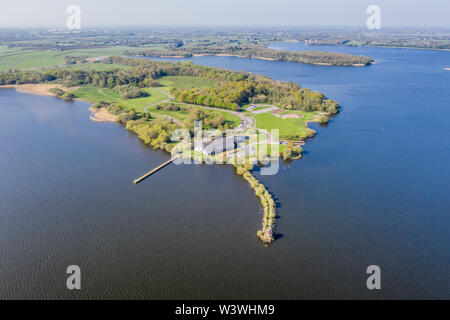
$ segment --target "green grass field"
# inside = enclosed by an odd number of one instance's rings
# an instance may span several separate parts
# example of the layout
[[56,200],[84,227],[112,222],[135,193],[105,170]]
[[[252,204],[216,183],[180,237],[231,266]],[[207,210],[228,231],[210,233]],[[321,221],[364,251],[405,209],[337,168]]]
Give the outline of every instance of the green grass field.
[[257,111],[272,108],[269,106],[257,106],[259,107],[255,107],[253,111]]
[[168,98],[164,94],[153,88],[146,88],[142,90],[148,92],[151,96],[132,99],[123,99],[118,93],[111,89],[107,88],[97,88],[88,86],[86,87],[82,87],[71,91],[77,98],[94,103],[102,101],[119,104],[125,108],[129,109],[133,108],[137,111],[141,112],[145,106],[166,100]]
[[236,128],[240,123],[240,118],[233,114],[226,112],[219,111],[215,111],[215,112],[219,112],[223,115],[225,120],[230,123],[232,123]]
[[[167,100],[169,98],[158,90],[162,88],[157,89],[153,88],[146,88],[142,89],[150,94],[150,96],[133,99],[124,99],[116,92],[112,89],[106,88],[98,88],[90,86],[86,86],[75,89],[71,91],[78,98],[93,103],[103,101],[111,103],[116,103],[127,109],[134,108],[137,112],[142,112],[144,107],[153,104]],[[162,110],[157,110],[155,106],[151,106],[147,109],[150,113],[158,115],[168,115],[182,122],[188,117],[188,112],[181,112]],[[225,120],[226,121],[236,127],[240,124],[240,118],[233,114],[223,111],[212,111],[201,107],[203,106],[192,105],[193,108],[203,109],[208,112],[214,112],[222,114]]]
[[88,57],[111,56],[123,55],[126,50],[132,50],[135,48],[123,46],[113,46],[102,48],[71,50],[60,51],[44,50],[26,50],[14,48],[8,48],[5,46],[0,46],[0,71],[7,71],[10,69],[37,69],[52,66],[58,66],[64,64],[64,56],[84,56]]
[[166,87],[189,88],[213,88],[218,86],[217,83],[207,79],[191,76],[165,76],[158,79],[159,83],[163,86]]
[[152,106],[147,109],[148,113],[149,112],[153,115],[159,115],[163,116],[166,115],[183,122],[185,121],[189,114],[188,112],[182,111],[176,111],[158,110],[154,107],[156,106]]
[[275,116],[270,113],[264,113],[255,115],[256,125],[259,128],[269,130],[274,129],[278,129],[279,131],[280,138],[285,138],[286,136],[290,136],[294,135],[298,136],[307,131],[307,129],[305,125],[305,121],[309,121],[313,119],[316,114],[315,112],[303,112],[299,111],[293,112],[289,111],[288,113],[297,113],[301,114],[304,118],[293,118],[283,119]]

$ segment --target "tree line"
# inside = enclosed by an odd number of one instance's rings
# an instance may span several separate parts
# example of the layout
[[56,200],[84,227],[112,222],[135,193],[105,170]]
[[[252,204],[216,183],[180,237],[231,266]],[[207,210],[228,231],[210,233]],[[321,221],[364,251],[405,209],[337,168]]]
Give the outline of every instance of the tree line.
[[261,46],[245,45],[247,46],[205,46],[186,48],[176,48],[172,47],[164,50],[128,51],[124,54],[132,56],[165,57],[191,57],[195,55],[230,55],[248,58],[258,58],[271,59],[281,61],[287,61],[311,64],[328,64],[340,66],[365,65],[373,63],[373,59],[363,56],[330,52],[304,51],[295,52],[289,51],[281,51],[268,48]]
[[301,87],[297,83],[276,81],[265,76],[211,67],[199,66],[189,62],[176,63],[127,58],[123,57],[110,57],[101,61],[108,64],[120,64],[130,66],[130,69],[117,69],[100,71],[79,69],[56,69],[37,72],[16,72],[0,73],[0,84],[16,84],[58,81],[66,87],[88,85],[111,88],[125,86],[124,96],[134,97],[143,93],[132,88],[154,87],[159,85],[158,78],[169,75],[202,77],[214,81],[220,85],[216,88],[196,88],[190,89],[176,88],[172,89],[172,94],[181,102],[210,106],[234,110],[239,110],[242,105],[249,103],[256,103],[273,104],[287,109],[309,111],[324,111],[330,113],[338,113],[339,106],[337,102],[327,99],[324,94]]

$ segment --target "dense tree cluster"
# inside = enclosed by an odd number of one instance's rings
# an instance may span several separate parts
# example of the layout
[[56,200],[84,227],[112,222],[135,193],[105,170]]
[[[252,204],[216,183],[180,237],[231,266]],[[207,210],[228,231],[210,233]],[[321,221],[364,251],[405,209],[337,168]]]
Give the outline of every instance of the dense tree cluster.
[[187,90],[176,88],[171,89],[171,94],[177,99],[182,102],[224,108],[234,110],[239,110],[241,105],[249,102],[249,100],[254,94],[254,87],[252,83],[247,81],[241,81],[237,82],[233,81],[225,82],[218,88],[200,88],[202,89],[195,88]]
[[0,73],[0,85],[9,84],[18,84],[35,83],[48,82],[58,80],[68,87],[84,85],[93,85],[97,87],[104,87],[113,88],[116,86],[129,85],[139,87],[147,87],[160,86],[155,78],[158,73],[155,70],[146,68],[134,68],[129,70],[112,70],[102,71],[75,69],[55,69],[38,72],[7,72]]
[[189,112],[189,117],[185,120],[184,124],[188,129],[193,130],[195,121],[202,121],[203,129],[218,129],[224,131],[232,128],[232,125],[227,122],[224,117],[221,113],[208,111],[205,110],[201,110],[197,108],[191,108]]
[[297,85],[292,83],[281,83],[264,79],[264,81],[254,81],[224,82],[217,88],[195,88],[189,89],[173,88],[170,93],[178,100],[182,102],[187,103],[210,106],[235,110],[239,110],[242,105],[249,103],[261,104],[261,103],[278,105],[284,108],[292,110],[313,111],[323,111],[334,114],[338,112],[339,106],[337,102],[326,98],[324,94],[307,89],[301,88]]
[[139,67],[153,70],[153,76],[156,78],[167,75],[195,76],[205,78],[219,83],[219,88],[196,88],[190,89],[176,88],[172,89],[172,95],[182,102],[236,110],[242,105],[248,103],[267,103],[277,105],[288,109],[308,111],[325,111],[333,114],[338,112],[339,104],[335,101],[328,99],[321,93],[300,87],[299,85],[291,82],[282,82],[260,75],[195,65],[189,62],[177,63],[151,61],[140,59],[134,59],[119,57],[111,57],[106,60],[107,63],[124,64],[134,67]]
[[166,118],[161,118],[150,121],[143,118],[136,120],[131,120],[126,123],[126,129],[133,132],[137,134],[139,138],[156,149],[166,150],[166,151],[170,152],[173,146],[170,142],[171,133],[179,127]]
[[158,110],[170,111],[188,113],[188,117],[186,119],[183,123],[184,127],[187,128],[193,132],[194,126],[194,121],[202,121],[202,125],[203,129],[218,129],[222,131],[233,128],[232,124],[226,121],[224,116],[220,113],[215,111],[205,110],[201,110],[197,108],[189,106],[182,106],[172,103],[167,103],[163,104],[155,105],[155,109]]
[[148,93],[136,87],[129,85],[119,85],[115,87],[114,86],[114,90],[121,95],[122,98],[127,99],[137,98],[146,96],[150,95]]
[[108,112],[118,117],[119,122],[125,125],[127,130],[131,131],[137,134],[140,139],[154,148],[164,150],[170,152],[173,146],[170,142],[170,137],[173,131],[178,128],[178,125],[173,123],[170,119],[164,118],[152,119],[149,113],[138,113],[133,109],[125,109],[121,106],[117,104],[112,104],[105,102],[100,102],[93,105],[92,108],[106,108]]
[[[216,88],[196,88],[190,89],[176,88],[172,90],[172,94],[181,102],[238,110],[243,104],[252,103],[260,103],[273,104],[288,109],[308,111],[324,111],[330,113],[337,113],[339,106],[335,101],[328,99],[321,93],[302,88],[297,84],[290,82],[282,82],[260,75],[195,65],[189,62],[177,63],[154,61],[121,57],[110,57],[103,60],[104,63],[113,64],[122,64],[132,67],[124,70],[109,70],[105,71],[57,69],[39,72],[0,73],[0,84],[14,84],[47,82],[57,80],[66,86],[93,85],[97,87],[104,87],[113,88],[117,86],[123,86],[143,88],[158,85],[158,78],[169,75],[202,77],[214,81],[220,85]],[[131,88],[135,94],[139,92]]]

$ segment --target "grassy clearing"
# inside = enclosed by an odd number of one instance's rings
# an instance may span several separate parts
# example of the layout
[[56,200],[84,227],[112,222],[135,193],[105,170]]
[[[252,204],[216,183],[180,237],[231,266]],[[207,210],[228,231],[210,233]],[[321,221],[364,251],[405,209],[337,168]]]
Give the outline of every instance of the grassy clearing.
[[[144,88],[143,90],[149,93],[151,96],[132,99],[123,99],[118,93],[111,89],[107,88],[98,88],[90,86],[86,86],[75,89],[71,91],[77,98],[94,103],[101,101],[104,101],[110,103],[116,103],[127,109],[134,108],[137,112],[142,112],[144,107],[153,104],[167,100],[167,96],[160,92],[159,89],[151,88]],[[147,109],[151,114],[168,115],[182,122],[188,117],[188,112],[184,112],[161,110],[157,110],[155,106],[151,106]],[[214,112],[222,114],[225,120],[226,121],[236,127],[240,124],[240,118],[233,114],[223,111],[216,110],[212,111],[201,106],[193,105],[191,106],[209,112]]]
[[94,103],[101,101],[104,101],[110,103],[116,103],[122,106],[127,109],[133,108],[139,112],[143,111],[143,108],[148,105],[166,100],[167,98],[164,94],[153,88],[146,88],[142,90],[148,92],[151,96],[132,99],[123,99],[118,93],[111,89],[107,88],[99,88],[88,86],[84,87],[81,87],[71,91],[77,98]]
[[253,111],[257,111],[272,108],[269,106],[258,106],[260,107],[255,107]]
[[241,121],[239,117],[233,114],[226,112],[218,111],[214,111],[217,112],[218,112],[222,114],[227,122],[232,123],[235,127],[239,126],[239,125]]
[[156,106],[152,106],[146,109],[149,112],[153,115],[169,116],[174,118],[175,119],[180,121],[183,122],[186,120],[189,114],[189,112],[183,111],[178,111],[158,110],[154,107]]
[[270,113],[264,113],[256,115],[254,117],[256,121],[256,126],[259,128],[269,130],[274,129],[278,129],[279,131],[280,138],[284,138],[287,136],[299,136],[307,132],[307,129],[305,125],[305,121],[309,121],[313,119],[316,114],[315,112],[292,112],[290,111],[286,113],[298,113],[302,115],[302,118],[292,118],[284,119],[277,117]]
[[241,120],[239,117],[229,112],[218,110],[211,110],[200,105],[186,104],[182,104],[175,102],[177,101],[172,101],[174,104],[182,106],[188,106],[209,112],[221,113],[220,114],[224,116],[225,121],[226,121],[236,127],[240,124]]
[[213,88],[218,86],[217,83],[210,80],[198,77],[190,76],[165,76],[158,79],[160,84],[165,87],[188,88]]
[[[268,155],[270,157],[274,157],[275,155],[275,148],[277,145],[271,144],[267,144],[266,149],[266,151],[263,149],[262,145],[258,144],[257,147],[257,152],[259,156],[260,160],[264,155]],[[284,149],[287,148],[287,145],[279,144],[278,145],[278,156],[282,154]],[[274,153],[273,155],[272,153],[272,148]],[[263,153],[266,152],[268,153]]]

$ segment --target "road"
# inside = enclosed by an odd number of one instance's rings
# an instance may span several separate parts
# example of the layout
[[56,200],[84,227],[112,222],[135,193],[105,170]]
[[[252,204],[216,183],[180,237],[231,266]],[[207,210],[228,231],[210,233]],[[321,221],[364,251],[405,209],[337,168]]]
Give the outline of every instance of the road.
[[[184,103],[176,102],[176,104],[190,106],[199,107],[211,110],[225,112],[236,115],[236,116],[240,118],[241,122],[241,124],[237,127],[240,129],[247,129],[252,127],[254,123],[253,119],[244,115],[243,113],[238,112],[225,109],[206,106],[198,106],[190,104]],[[158,89],[155,89],[158,91],[163,94],[167,96],[166,100],[150,104],[150,105],[145,106],[143,110],[144,112],[148,112],[147,109],[152,106],[168,102],[174,100],[174,97],[168,93]],[[173,117],[167,116],[170,119],[175,123],[179,124],[182,127],[183,123]]]
[[[148,105],[143,108],[143,111],[152,114],[148,111],[147,110],[148,108],[153,106],[156,105],[168,102],[174,99],[171,95],[161,90],[157,89],[156,90],[165,95],[168,97],[167,99],[162,101],[153,103]],[[153,113],[155,114],[153,115],[160,116],[164,116],[168,118],[173,122],[181,126],[183,126],[183,123],[180,121],[170,116],[166,115],[161,115]]]

